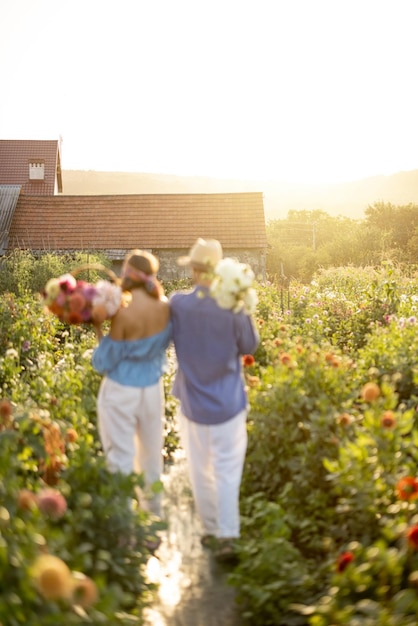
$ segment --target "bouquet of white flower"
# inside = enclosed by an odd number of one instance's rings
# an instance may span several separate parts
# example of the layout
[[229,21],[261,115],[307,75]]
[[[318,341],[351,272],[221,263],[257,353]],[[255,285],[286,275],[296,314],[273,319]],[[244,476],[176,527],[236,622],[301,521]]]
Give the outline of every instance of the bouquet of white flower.
[[221,308],[229,309],[236,313],[242,311],[247,314],[254,314],[258,300],[256,291],[253,286],[254,282],[254,273],[248,264],[243,263],[231,258],[224,258],[216,264],[214,271],[214,278],[211,284],[210,290],[210,294],[216,301]]

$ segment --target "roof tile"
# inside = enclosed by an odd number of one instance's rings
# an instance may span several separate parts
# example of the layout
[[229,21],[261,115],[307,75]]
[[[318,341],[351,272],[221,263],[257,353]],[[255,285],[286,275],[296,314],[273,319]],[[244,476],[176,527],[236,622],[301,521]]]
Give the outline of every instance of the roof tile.
[[264,249],[267,244],[262,192],[246,193],[133,195],[101,196],[19,196],[10,230],[9,248],[22,247],[38,250],[63,250],[86,249],[98,250],[143,248],[154,249],[188,249],[197,237],[219,239],[225,248]]

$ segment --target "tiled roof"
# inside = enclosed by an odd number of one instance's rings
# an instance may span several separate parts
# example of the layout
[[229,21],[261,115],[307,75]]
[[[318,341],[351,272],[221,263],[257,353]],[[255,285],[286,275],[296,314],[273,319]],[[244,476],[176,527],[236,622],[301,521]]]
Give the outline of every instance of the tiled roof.
[[[62,180],[59,141],[27,140],[0,140],[0,184],[13,184],[22,185],[21,194],[32,195],[52,196],[57,191],[62,193]],[[29,180],[29,162],[44,162],[44,180]]]
[[21,187],[18,185],[0,185],[0,254],[3,254],[7,247],[9,232],[14,212],[19,196]]
[[10,230],[9,249],[19,247],[34,250],[99,250],[143,248],[148,249],[189,249],[197,237],[219,239],[225,248],[263,249],[267,245],[262,192],[248,193],[87,196],[56,196],[50,197],[20,196]]

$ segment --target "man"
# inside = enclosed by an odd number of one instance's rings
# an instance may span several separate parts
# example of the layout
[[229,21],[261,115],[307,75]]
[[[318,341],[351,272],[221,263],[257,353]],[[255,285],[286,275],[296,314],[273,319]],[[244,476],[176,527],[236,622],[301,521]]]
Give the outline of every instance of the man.
[[242,371],[242,355],[254,352],[259,342],[259,336],[251,317],[242,312],[236,313],[219,307],[209,290],[215,266],[222,258],[222,248],[219,241],[199,238],[191,249],[189,256],[178,259],[178,264],[190,267],[194,289],[188,293],[175,292],[170,299],[174,343],[178,365],[172,393],[180,400],[180,431],[182,443],[186,453],[193,494],[198,514],[201,519],[204,532],[202,543],[206,546],[216,546],[215,555],[219,560],[230,560],[234,554],[234,540],[240,536],[239,494],[247,443],[246,419],[247,415],[247,399]]

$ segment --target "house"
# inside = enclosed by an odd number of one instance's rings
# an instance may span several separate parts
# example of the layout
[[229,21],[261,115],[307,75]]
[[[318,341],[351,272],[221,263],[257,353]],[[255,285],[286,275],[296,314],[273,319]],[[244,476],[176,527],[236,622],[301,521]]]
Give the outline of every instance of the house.
[[60,141],[24,140],[0,140],[0,185],[16,185],[20,186],[22,194],[36,196],[50,196],[62,192],[61,152]]
[[0,255],[6,253],[8,236],[14,211],[20,194],[39,196],[51,196],[62,191],[62,181],[60,147],[60,141],[0,140]]
[[[9,253],[16,249],[27,249],[36,254],[47,252],[69,253],[79,251],[101,252],[112,260],[113,268],[118,271],[127,252],[135,248],[151,251],[161,260],[159,276],[163,281],[189,277],[188,269],[180,268],[176,263],[177,256],[185,255],[198,237],[220,239],[226,256],[231,256],[250,264],[258,278],[265,278],[267,242],[262,192],[226,193],[92,195],[36,194],[26,194],[23,179],[23,168],[19,166],[21,174],[20,182],[11,175],[8,184],[4,175],[0,179],[0,230],[3,234],[3,253]],[[55,173],[57,180],[61,178],[61,169],[57,167]]]

